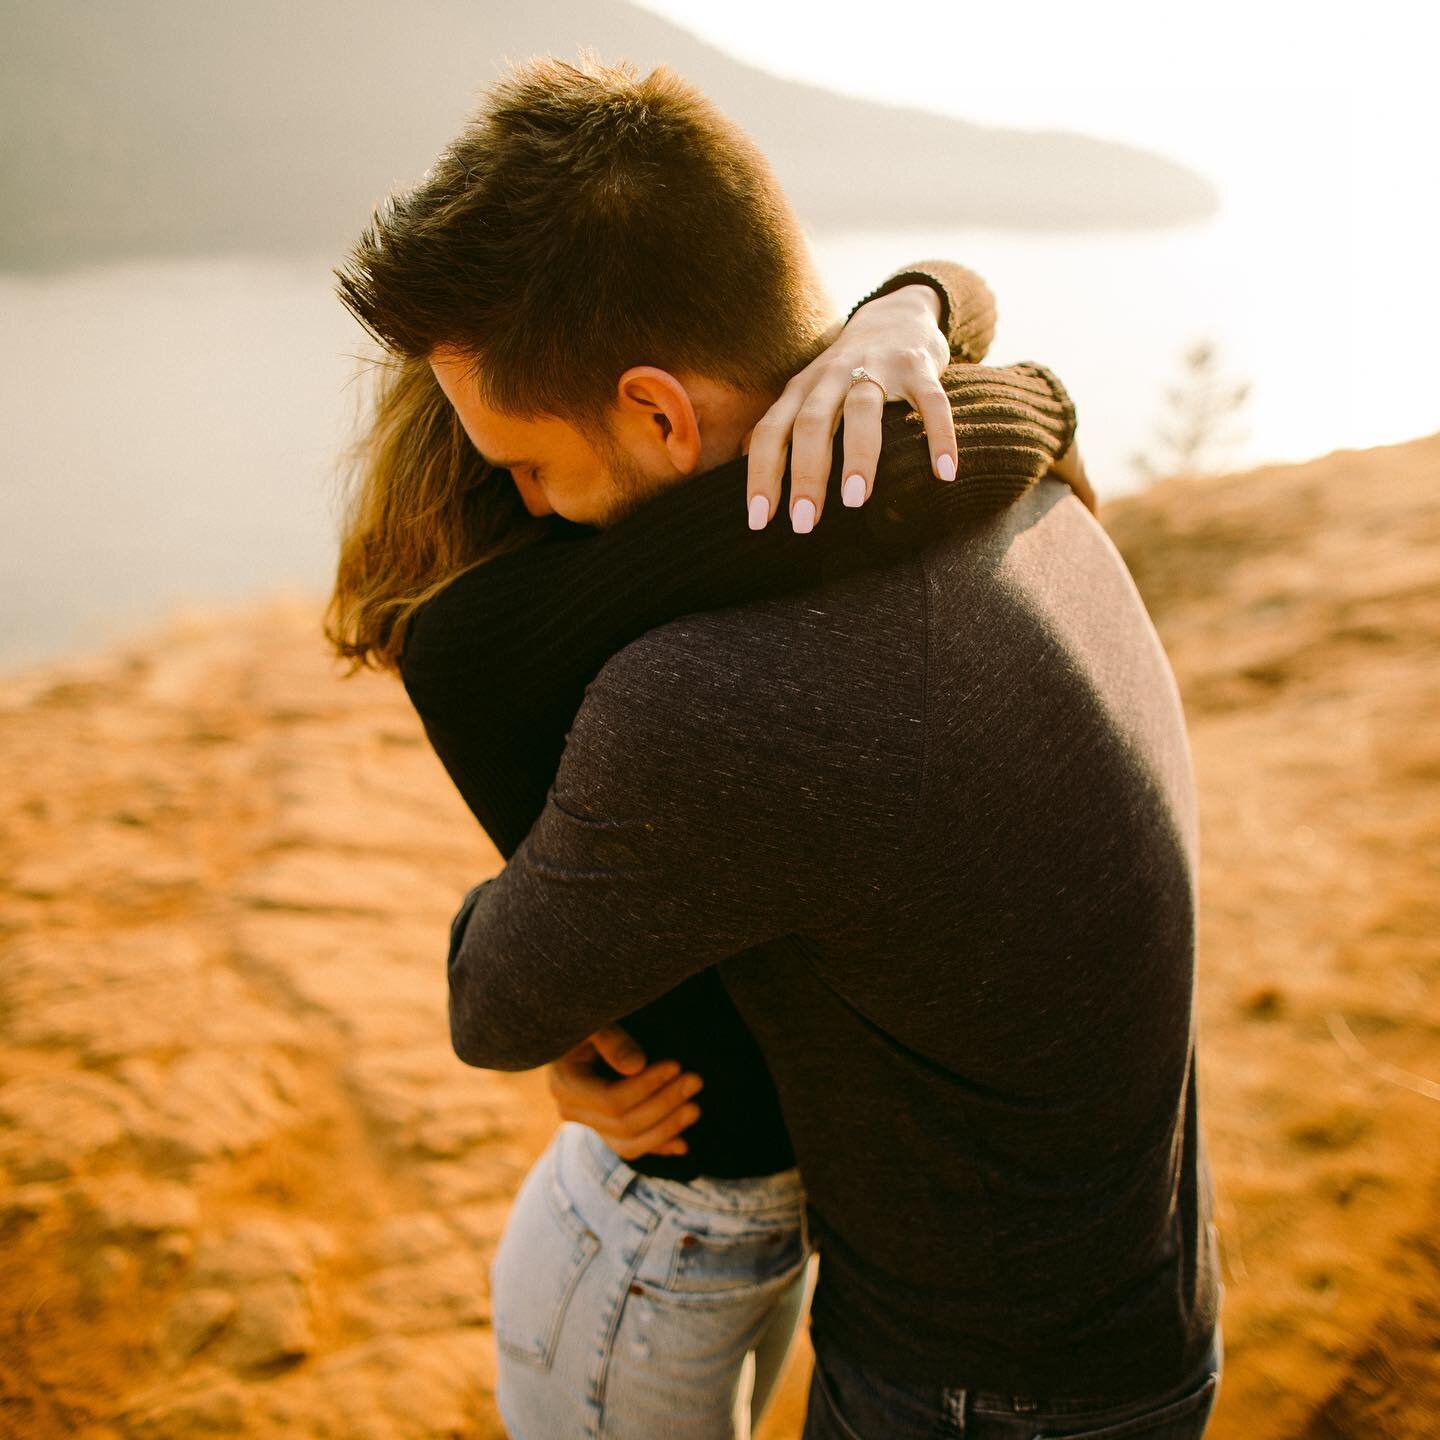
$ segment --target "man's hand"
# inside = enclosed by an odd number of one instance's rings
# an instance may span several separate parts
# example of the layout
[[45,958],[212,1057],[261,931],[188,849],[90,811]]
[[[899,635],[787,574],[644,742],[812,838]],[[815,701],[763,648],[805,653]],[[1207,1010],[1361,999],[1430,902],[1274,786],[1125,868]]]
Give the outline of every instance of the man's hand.
[[951,363],[948,340],[939,328],[940,301],[932,287],[918,282],[867,302],[836,335],[826,350],[788,382],[781,395],[747,435],[743,448],[749,459],[747,493],[751,528],[762,529],[779,510],[786,455],[790,452],[789,520],[795,530],[807,533],[821,517],[831,467],[833,438],[843,418],[845,429],[842,504],[858,507],[871,496],[881,444],[881,420],[885,397],[878,385],[866,382],[851,385],[851,369],[862,365],[884,384],[889,395],[906,398],[923,417],[936,476],[954,480],[958,449],[952,407],[939,375]]
[[[596,1032],[549,1067],[549,1088],[563,1119],[582,1123],[595,1130],[622,1159],[633,1159],[646,1154],[684,1155],[689,1147],[679,1135],[699,1118],[700,1108],[689,1101],[704,1084],[699,1074],[684,1073],[673,1059],[647,1065],[643,1051],[623,1029],[613,1025]],[[596,1073],[595,1060],[603,1060],[623,1077],[615,1080]]]
[[1048,474],[1066,482],[1091,512],[1098,516],[1098,500],[1088,480],[1077,443],[1073,440],[1065,455],[1055,462]]

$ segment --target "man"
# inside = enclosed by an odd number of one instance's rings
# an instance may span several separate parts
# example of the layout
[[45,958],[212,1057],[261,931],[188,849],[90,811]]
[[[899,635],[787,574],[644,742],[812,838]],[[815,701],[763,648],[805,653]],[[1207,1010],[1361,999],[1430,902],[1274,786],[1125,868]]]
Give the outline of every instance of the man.
[[[948,532],[880,567],[841,576],[804,594],[730,606],[661,625],[618,651],[588,686],[544,809],[500,876],[471,889],[454,921],[449,967],[452,1039],[462,1060],[497,1069],[542,1065],[716,965],[773,1073],[822,1253],[809,1436],[1088,1434],[1199,1435],[1214,1397],[1217,1284],[1194,1081],[1194,807],[1183,725],[1170,672],[1122,562],[1081,505],[1046,481],[981,530]],[[416,301],[406,277],[438,275],[448,215],[400,212],[374,241],[367,311],[390,343],[424,355],[478,447],[516,462],[516,482],[574,521],[607,520],[732,455],[777,391],[736,387],[718,342],[709,356],[692,326],[670,365],[647,364],[595,324],[596,355],[566,353],[563,336],[533,334],[538,360],[498,318],[506,303],[477,264],[471,328],[453,319],[454,289]],[[482,248],[541,215],[545,268],[592,274],[603,249],[542,183],[487,210]],[[611,279],[634,315],[671,306],[686,238],[639,230],[590,292],[600,313]],[[537,175],[563,133],[535,117]],[[787,345],[794,297],[777,296],[776,361]],[[693,304],[724,328],[723,302],[697,289]],[[612,205],[634,204],[635,169],[617,178]],[[660,168],[650,183],[690,183]]]

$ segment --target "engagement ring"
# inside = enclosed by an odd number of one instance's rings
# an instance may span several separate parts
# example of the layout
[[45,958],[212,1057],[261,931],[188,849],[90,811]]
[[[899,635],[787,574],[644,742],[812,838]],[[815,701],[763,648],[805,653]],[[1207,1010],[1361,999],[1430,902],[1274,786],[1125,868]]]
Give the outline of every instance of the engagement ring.
[[862,381],[869,381],[881,387],[883,398],[888,401],[889,395],[885,386],[878,378],[869,373],[864,366],[856,366],[851,370],[850,386]]

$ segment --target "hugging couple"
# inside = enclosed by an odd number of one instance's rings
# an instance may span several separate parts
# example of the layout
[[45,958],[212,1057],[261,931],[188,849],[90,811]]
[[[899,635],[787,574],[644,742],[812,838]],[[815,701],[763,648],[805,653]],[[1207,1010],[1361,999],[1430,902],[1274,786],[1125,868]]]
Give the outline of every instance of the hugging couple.
[[511,66],[417,187],[386,202],[338,272],[342,299],[388,353],[359,459],[326,630],[341,656],[399,672],[436,754],[508,864],[465,894],[451,925],[447,962],[451,1042],[464,1063],[502,1071],[547,1066],[564,1123],[521,1187],[491,1269],[498,1408],[514,1440],[719,1440],[751,1434],[807,1307],[815,1356],[805,1440],[1200,1436],[1219,1383],[1218,1279],[1195,1076],[1196,807],[1181,708],[1161,647],[1123,563],[1095,520],[1065,389],[1043,365],[984,366],[995,310],[983,280],[948,261],[907,266],[836,321],[798,221],[755,143],[668,67],[605,66],[589,54]]

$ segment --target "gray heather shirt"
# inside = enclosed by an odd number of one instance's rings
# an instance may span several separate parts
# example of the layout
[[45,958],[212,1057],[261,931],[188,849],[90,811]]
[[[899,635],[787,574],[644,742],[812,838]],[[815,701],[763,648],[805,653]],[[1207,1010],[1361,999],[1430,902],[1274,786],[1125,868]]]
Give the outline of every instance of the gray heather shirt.
[[1195,952],[1195,808],[1184,726],[1171,672],[1128,573],[1100,528],[1061,484],[1047,480],[993,521],[802,594],[690,616],[651,631],[613,656],[587,690],[544,812],[500,876],[471,889],[452,926],[449,972],[452,1042],[463,1061],[491,1068],[535,1067],[714,963],[769,1061],[806,1185],[823,1260],[813,1316],[817,1339],[892,1377],[1033,1394],[1130,1398],[1177,1383],[1208,1346],[1218,1302],[1206,1172],[1196,1110],[1192,1012]]

